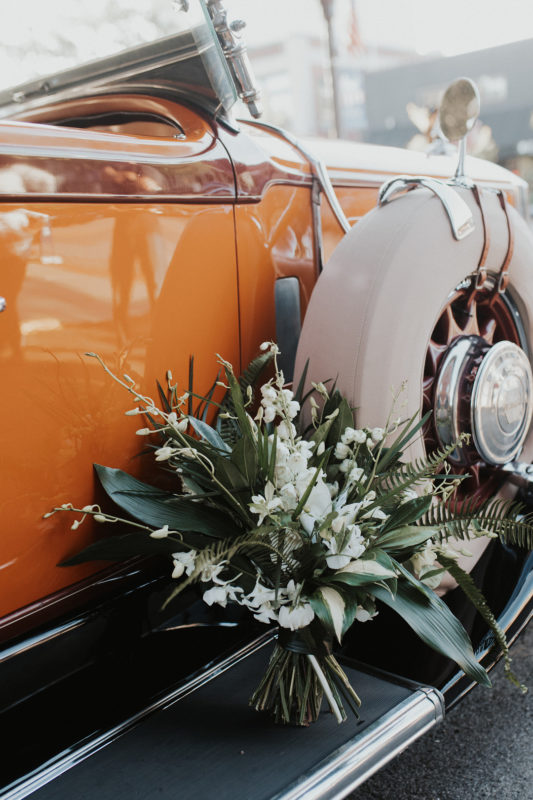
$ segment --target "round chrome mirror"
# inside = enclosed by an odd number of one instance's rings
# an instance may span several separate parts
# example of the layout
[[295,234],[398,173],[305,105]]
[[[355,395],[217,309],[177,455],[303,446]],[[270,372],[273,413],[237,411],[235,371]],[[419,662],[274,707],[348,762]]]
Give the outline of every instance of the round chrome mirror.
[[466,136],[473,127],[478,118],[480,110],[480,99],[478,90],[475,84],[469,78],[460,78],[452,83],[446,90],[442,99],[439,116],[441,131],[448,140],[459,143],[459,159],[454,178],[450,183],[454,185],[471,188],[473,184],[465,175],[464,165],[466,153]]
[[440,110],[440,126],[445,137],[451,141],[459,141],[472,129],[480,113],[480,97],[476,85],[469,78],[460,78],[452,83],[446,90],[442,99]]

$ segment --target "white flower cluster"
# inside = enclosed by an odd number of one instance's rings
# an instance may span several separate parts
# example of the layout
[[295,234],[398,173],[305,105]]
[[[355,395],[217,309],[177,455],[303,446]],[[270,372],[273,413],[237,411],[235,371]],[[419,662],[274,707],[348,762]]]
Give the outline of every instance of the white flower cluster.
[[[369,477],[357,461],[360,451],[362,462],[369,464],[369,456],[386,435],[383,428],[364,429],[346,428],[335,448],[334,457],[337,461],[338,481],[328,481],[326,472],[317,465],[316,457],[324,453],[325,445],[300,438],[292,421],[298,414],[300,407],[292,392],[283,386],[283,376],[277,369],[275,378],[261,387],[261,404],[255,419],[257,423],[275,424],[268,438],[270,457],[274,459],[273,473],[264,486],[263,492],[252,496],[247,508],[257,519],[257,527],[265,526],[272,548],[272,560],[282,548],[285,556],[306,542],[323,546],[325,564],[333,571],[344,569],[361,558],[370,542],[377,523],[388,517],[376,504],[376,493],[364,489]],[[208,605],[217,604],[225,607],[230,600],[248,608],[257,620],[267,623],[274,621],[283,627],[295,630],[306,627],[314,618],[313,608],[303,593],[303,585],[291,580],[277,590],[265,584],[261,575],[257,574],[255,588],[247,595],[238,584],[238,577],[225,581],[221,576],[228,562],[223,560],[198,571],[197,552],[174,553],[174,579],[196,572],[201,582],[211,582],[213,586],[204,592],[203,599]],[[165,460],[177,452],[183,457],[187,457],[186,449],[166,446],[156,451],[156,460]],[[358,619],[368,620],[373,614],[362,607],[358,611]],[[348,497],[359,488],[360,501],[348,503]],[[157,537],[167,534],[163,529],[152,534]],[[179,424],[179,419],[168,419],[171,425]],[[262,349],[276,347],[266,342]],[[252,431],[256,424],[251,420]]]
[[[249,594],[245,594],[242,588],[234,582],[238,579],[223,580],[220,575],[228,564],[227,559],[216,563],[203,565],[198,579],[204,583],[210,582],[214,585],[203,593],[203,600],[209,606],[216,604],[226,607],[229,600],[249,609],[256,620],[266,623],[273,621],[284,627],[294,630],[305,627],[314,619],[314,612],[310,604],[300,597],[302,585],[290,580],[286,587],[280,587],[277,593],[274,589],[263,585],[258,577],[254,588]],[[173,567],[172,578],[178,579],[185,573],[188,577],[195,572],[198,553],[194,550],[173,553]]]

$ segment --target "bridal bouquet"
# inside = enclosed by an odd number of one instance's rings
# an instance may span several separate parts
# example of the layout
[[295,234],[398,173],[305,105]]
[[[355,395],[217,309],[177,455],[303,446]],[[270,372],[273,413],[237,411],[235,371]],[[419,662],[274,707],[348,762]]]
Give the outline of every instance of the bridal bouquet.
[[[94,559],[123,559],[143,553],[167,553],[176,584],[166,603],[191,583],[200,584],[207,605],[235,603],[247,608],[256,620],[278,626],[278,637],[268,668],[250,702],[255,709],[270,711],[277,722],[305,725],[317,719],[324,696],[339,722],[346,718],[345,704],[356,712],[360,701],[332,651],[354,621],[367,622],[378,613],[378,602],[392,607],[428,645],[453,660],[474,680],[490,686],[488,675],[477,662],[465,630],[434,591],[446,570],[455,578],[492,628],[510,667],[505,638],[478,589],[457,563],[459,553],[447,541],[487,534],[522,544],[531,541],[532,524],[499,500],[480,506],[465,502],[459,508],[452,500],[459,479],[446,470],[446,458],[458,443],[411,463],[402,459],[406,447],[421,430],[424,420],[390,418],[382,428],[357,428],[351,408],[337,390],[314,383],[312,395],[302,398],[303,379],[295,393],[286,388],[277,363],[277,345],[265,342],[261,354],[238,381],[230,364],[220,358],[221,375],[205,398],[196,396],[192,389],[180,396],[169,372],[167,392],[159,386],[160,404],[141,394],[128,376],[119,379],[103,366],[134,398],[136,406],[127,414],[142,415],[149,424],[136,432],[151,439],[156,462],[175,475],[176,491],[172,494],[141,482],[119,470],[96,465],[97,474],[110,499],[129,516],[126,520],[93,504],[77,510],[68,503],[49,512],[77,511],[74,530],[89,516],[102,523],[127,522],[128,532],[98,540],[65,564]],[[259,372],[272,361],[273,377],[261,386],[258,399],[252,389]],[[216,402],[217,384],[225,389],[223,402]],[[307,402],[307,424],[300,409]]]

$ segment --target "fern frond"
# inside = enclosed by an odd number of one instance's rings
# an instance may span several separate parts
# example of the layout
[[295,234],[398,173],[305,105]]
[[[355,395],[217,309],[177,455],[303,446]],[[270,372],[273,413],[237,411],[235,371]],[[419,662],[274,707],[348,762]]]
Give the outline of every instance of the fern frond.
[[476,499],[472,498],[463,502],[441,503],[432,506],[420,520],[420,524],[439,528],[443,542],[451,537],[462,539],[471,538],[472,534],[479,535],[486,533],[496,534],[506,543],[529,549],[533,549],[533,514],[523,515],[524,508],[522,504],[507,500],[495,499],[480,505]]
[[528,689],[522,685],[511,669],[511,660],[507,640],[504,632],[500,627],[483,594],[474,582],[471,576],[460,567],[455,560],[446,556],[442,550],[437,550],[438,562],[450,573],[462,590],[492,631],[495,640],[501,650],[505,663],[504,669],[506,678],[520,689],[524,694]]
[[[402,463],[395,469],[378,477],[374,486],[380,496],[380,500],[384,501],[400,494],[407,489],[436,477],[437,472],[441,464],[445,462],[452,451],[457,448],[455,444],[448,447],[436,450],[424,457],[419,458],[409,463]],[[458,476],[454,475],[447,476],[443,475],[443,479],[456,480]]]
[[[244,574],[255,580],[258,573],[268,577],[274,587],[281,577],[298,580],[299,574],[305,567],[300,556],[295,557],[295,552],[300,550],[303,543],[299,534],[289,529],[258,528],[253,535],[247,533],[235,538],[219,540],[199,551],[196,559],[194,571],[184,580],[179,583],[165,601],[164,607],[188,586],[200,580],[204,570],[223,561],[228,562],[237,573]],[[246,561],[232,564],[235,558],[243,555]]]

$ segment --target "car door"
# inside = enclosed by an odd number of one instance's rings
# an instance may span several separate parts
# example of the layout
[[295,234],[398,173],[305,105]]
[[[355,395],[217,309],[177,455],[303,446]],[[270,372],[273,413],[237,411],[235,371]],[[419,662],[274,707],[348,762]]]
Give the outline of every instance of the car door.
[[143,459],[134,458],[147,442],[134,434],[143,419],[122,413],[135,406],[134,399],[108,376],[87,352],[95,352],[119,375],[128,374],[142,391],[153,396],[169,369],[186,392],[190,355],[194,355],[196,389],[205,390],[216,372],[215,352],[239,365],[239,331],[233,209],[235,191],[232,167],[209,122],[193,111],[170,102],[139,96],[105,96],[54,106],[32,122],[3,122],[0,128],[0,293],[4,309],[0,314],[0,343],[2,444],[0,517],[2,534],[0,612],[6,637],[27,614],[57,607],[58,598],[72,598],[90,575],[105,564],[60,569],[58,562],[83,547],[92,536],[90,523],[75,532],[68,530],[74,518],[43,519],[44,512],[67,501],[79,508],[95,500],[94,461],[142,473]]

